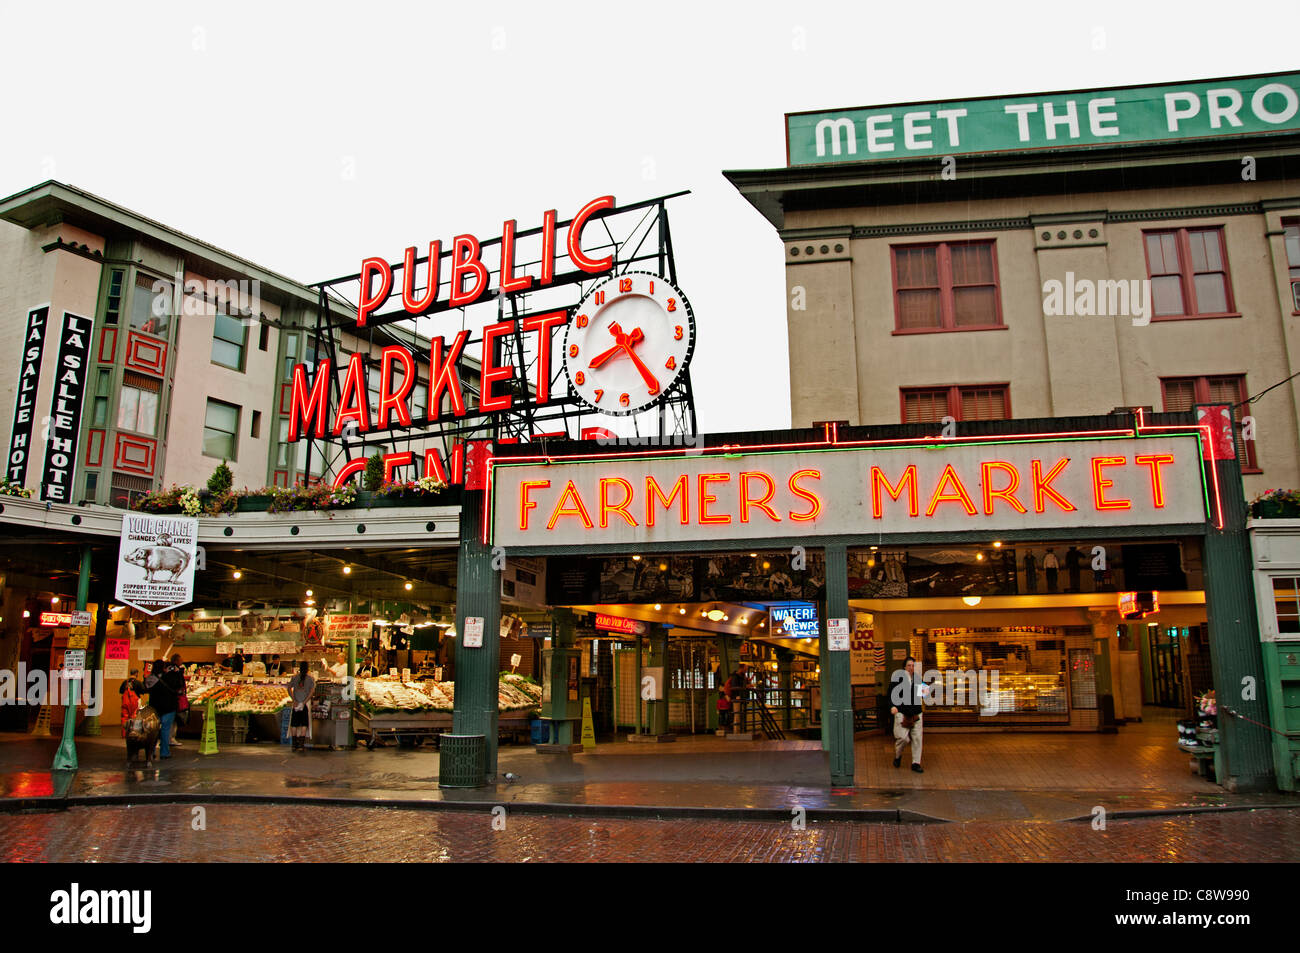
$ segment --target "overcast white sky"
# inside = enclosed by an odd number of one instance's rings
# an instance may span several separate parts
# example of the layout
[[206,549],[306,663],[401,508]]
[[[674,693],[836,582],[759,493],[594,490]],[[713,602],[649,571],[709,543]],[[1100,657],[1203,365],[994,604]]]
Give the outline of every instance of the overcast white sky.
[[789,424],[783,261],[777,233],[725,181],[719,170],[784,165],[783,115],[786,111],[1194,79],[1297,68],[1300,3],[1284,2],[955,3],[845,4],[747,2],[385,4],[376,2],[280,4],[161,4],[67,3],[0,7],[4,147],[0,151],[0,194],[9,195],[50,177],[70,183],[306,283],[356,271],[367,254],[399,259],[403,248],[469,231],[488,239],[509,216],[528,229],[551,207],[566,218],[591,197],[612,193],[622,203],[687,188],[694,193],[670,206],[680,285],[694,305],[699,331],[693,374],[702,431],[783,427]]

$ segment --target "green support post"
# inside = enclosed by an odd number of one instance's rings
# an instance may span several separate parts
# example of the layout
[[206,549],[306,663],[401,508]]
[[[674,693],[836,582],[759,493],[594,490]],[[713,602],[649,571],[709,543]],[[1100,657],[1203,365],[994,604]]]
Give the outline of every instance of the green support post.
[[[106,636],[108,617],[108,613],[103,610],[106,600],[100,599],[99,604],[101,608],[97,613],[94,637],[96,645],[94,666],[91,670],[93,676],[94,672],[104,673],[106,654]],[[82,732],[85,737],[98,737],[102,735],[99,714],[87,715],[84,723]],[[102,711],[105,681],[101,673],[99,707]]]
[[[74,736],[77,714],[77,700],[80,694],[81,679],[72,679],[69,684],[68,699],[69,703],[65,707],[65,714],[61,741],[54,760],[53,769],[75,771],[78,765]],[[91,547],[87,544],[82,546],[77,592],[76,606],[78,611],[85,611],[88,601],[91,572]],[[51,686],[51,692],[55,690],[56,686]]]
[[843,543],[825,547],[826,598],[824,603],[826,611],[819,627],[822,704],[822,726],[823,748],[830,753],[831,784],[835,786],[850,786],[854,785],[855,763],[850,658],[850,651],[828,651],[827,622],[830,618],[851,619],[848,601],[848,577],[847,548]]
[[[460,521],[460,544],[458,556],[457,633],[453,722],[453,735],[483,735],[485,745],[485,784],[494,781],[497,771],[500,583],[500,570],[495,568],[492,548],[482,542],[480,535],[486,501],[484,491],[465,491]],[[483,620],[482,647],[469,648],[464,645],[466,621],[469,617]]]
[[636,683],[637,713],[636,735],[642,734],[645,721],[645,703],[642,696],[643,662],[643,636],[638,632],[636,640]]
[[668,734],[668,717],[667,654],[668,630],[657,624],[649,627],[648,635],[651,667],[659,667],[663,672],[660,688],[664,696],[662,700],[647,702],[647,717],[648,733],[655,736],[663,736]]
[[570,660],[576,657],[580,659],[580,653],[576,648],[576,619],[572,610],[560,608],[551,610],[554,627],[551,649],[545,654],[551,688],[551,699],[542,709],[541,716],[553,723],[555,735],[553,742],[538,748],[553,754],[560,747],[580,747],[581,691],[575,700],[568,697],[568,683]]
[[1216,780],[1230,792],[1273,791],[1275,778],[1269,730],[1225,713],[1227,707],[1258,723],[1269,724],[1263,664],[1252,577],[1252,560],[1246,522],[1246,510],[1238,460],[1216,460],[1207,478],[1218,480],[1224,525],[1222,531],[1210,527],[1205,537],[1204,577],[1212,672],[1218,706],[1222,773]]

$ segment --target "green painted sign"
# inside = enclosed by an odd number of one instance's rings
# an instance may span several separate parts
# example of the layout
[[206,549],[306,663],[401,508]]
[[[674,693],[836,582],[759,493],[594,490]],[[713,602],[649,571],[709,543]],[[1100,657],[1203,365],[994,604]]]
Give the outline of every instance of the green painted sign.
[[1300,72],[1153,86],[1131,87],[797,113],[786,114],[788,164],[792,166],[1005,152],[1213,138],[1300,131]]

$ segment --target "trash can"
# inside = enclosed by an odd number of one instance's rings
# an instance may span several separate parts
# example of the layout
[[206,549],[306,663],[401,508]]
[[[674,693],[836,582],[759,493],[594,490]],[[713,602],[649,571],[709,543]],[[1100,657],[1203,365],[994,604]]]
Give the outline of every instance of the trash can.
[[474,735],[441,734],[440,742],[439,786],[445,788],[466,788],[479,787],[485,785],[485,735]]

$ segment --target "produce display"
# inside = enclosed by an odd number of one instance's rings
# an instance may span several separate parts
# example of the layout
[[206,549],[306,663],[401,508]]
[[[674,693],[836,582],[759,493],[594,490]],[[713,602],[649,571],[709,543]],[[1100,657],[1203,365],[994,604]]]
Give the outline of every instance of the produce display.
[[276,714],[290,703],[288,691],[283,684],[247,684],[223,686],[200,682],[192,682],[186,685],[191,707],[203,709],[210,698],[214,703],[214,710],[219,713],[248,714]]
[[387,712],[453,711],[453,700],[440,690],[441,682],[413,682],[405,683],[387,678],[358,680],[357,700],[365,710],[376,713]]
[[[357,699],[360,706],[370,713],[413,712],[451,712],[454,707],[454,683],[428,680],[403,683],[388,676],[357,680]],[[519,676],[514,676],[522,681],[501,679],[498,684],[498,707],[500,711],[524,711],[538,707],[542,689]]]

